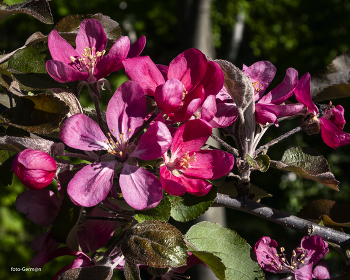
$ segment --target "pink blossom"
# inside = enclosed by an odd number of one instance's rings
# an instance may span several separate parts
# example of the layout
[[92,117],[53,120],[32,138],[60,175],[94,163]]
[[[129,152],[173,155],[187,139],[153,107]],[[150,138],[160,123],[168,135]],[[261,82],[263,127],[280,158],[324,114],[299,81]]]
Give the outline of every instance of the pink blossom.
[[171,142],[171,135],[164,123],[156,122],[149,127],[146,133],[141,136],[137,144],[129,141],[132,136],[143,124],[146,113],[146,98],[142,89],[136,82],[128,81],[119,87],[108,104],[106,117],[108,126],[111,133],[107,137],[93,120],[82,114],[76,114],[67,119],[60,131],[60,139],[70,147],[87,151],[106,150],[108,151],[99,162],[95,162],[84,167],[78,172],[70,182],[67,190],[70,197],[75,204],[88,207],[96,205],[106,197],[112,188],[115,171],[121,172],[119,176],[119,184],[124,198],[129,205],[140,210],[154,207],[162,200],[162,187],[157,177],[145,169],[137,165],[136,157],[146,161],[160,157],[169,147]]
[[203,53],[196,49],[188,49],[172,60],[168,67],[154,64],[149,57],[140,57],[127,60],[123,62],[127,74],[130,79],[138,82],[142,87],[147,95],[154,96],[158,107],[173,120],[181,122],[185,121],[191,118],[197,111],[201,110],[201,118],[207,121],[211,120],[215,116],[216,108],[215,96],[223,86],[224,80],[222,71],[218,64],[212,61],[208,61]]
[[102,24],[96,19],[87,19],[82,21],[76,39],[76,50],[54,30],[50,34],[48,40],[48,44],[51,55],[53,59],[46,62],[46,68],[50,76],[57,81],[61,83],[65,83],[80,80],[88,82],[95,82],[113,72],[123,68],[122,61],[129,57],[138,56],[142,51],[145,45],[145,37],[141,37],[134,45],[130,47],[130,41],[128,37],[123,36],[116,41],[108,53],[104,57],[107,40]]
[[165,154],[163,156],[165,164],[160,169],[160,176],[163,188],[171,195],[180,196],[187,192],[198,196],[202,196],[208,193],[212,185],[205,179],[215,179],[226,175],[232,168],[234,163],[234,159],[232,155],[226,152],[218,150],[200,150],[212,133],[212,127],[205,121],[198,119],[196,120],[191,120],[182,125],[175,133],[170,149],[171,155]]
[[[278,245],[277,242],[269,237],[262,237],[255,245],[254,249],[258,262],[263,269],[273,273],[288,273],[294,276],[296,280],[312,279],[313,270],[312,272],[313,265],[317,264],[329,251],[328,245],[320,236],[316,235],[314,236],[307,236],[303,237],[300,244],[293,252],[290,265],[287,261],[284,252],[284,248],[281,248],[281,254],[278,254],[276,249]],[[325,270],[323,264],[322,268],[318,268],[314,270],[315,275],[317,275],[318,279],[328,279],[330,278],[328,270]]]
[[11,168],[23,184],[30,189],[35,190],[40,190],[44,188],[50,184],[54,178],[57,167],[56,166],[55,160],[46,153],[38,150],[27,149],[19,153],[18,153],[14,160]]
[[[319,118],[319,111],[316,105],[312,102],[310,86],[310,82],[311,78],[309,73],[307,73],[299,80],[298,86],[295,90],[295,95],[298,101],[306,106],[308,112],[311,116],[308,121],[312,121],[317,123],[321,130],[321,135],[324,142],[329,146],[333,148],[350,144],[350,134],[346,133],[342,131],[346,122],[344,116],[344,108],[340,105],[335,106],[335,107],[330,104],[326,109],[324,114]],[[318,127],[318,131],[316,128],[316,133],[320,132]]]
[[298,72],[292,68],[288,68],[284,79],[281,84],[265,95],[264,94],[268,86],[274,77],[276,72],[276,69],[274,65],[267,61],[259,61],[248,67],[244,65],[243,68],[243,72],[250,78],[253,85],[255,94],[254,98],[257,103],[255,105],[255,114],[256,122],[265,125],[268,123],[274,123],[278,127],[277,118],[280,117],[291,116],[300,112],[303,108],[303,104],[283,104],[286,100],[292,96],[294,90],[298,84]]

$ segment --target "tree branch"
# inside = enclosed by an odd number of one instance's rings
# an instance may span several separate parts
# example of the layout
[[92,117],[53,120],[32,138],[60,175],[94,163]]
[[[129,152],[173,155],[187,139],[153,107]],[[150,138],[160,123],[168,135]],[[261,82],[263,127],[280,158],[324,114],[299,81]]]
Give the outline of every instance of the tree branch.
[[243,197],[242,198],[230,197],[230,196],[218,193],[214,201],[217,206],[222,206],[252,214],[265,219],[301,232],[306,235],[314,235],[316,234],[322,237],[324,241],[328,241],[346,247],[350,247],[350,235],[345,233],[340,232],[314,223],[283,212],[266,206]]

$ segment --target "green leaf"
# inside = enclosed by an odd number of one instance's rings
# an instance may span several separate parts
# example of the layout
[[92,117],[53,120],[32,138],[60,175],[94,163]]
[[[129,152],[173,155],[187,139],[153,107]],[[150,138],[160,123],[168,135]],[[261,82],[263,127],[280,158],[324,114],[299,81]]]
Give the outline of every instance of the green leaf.
[[0,164],[1,162],[0,169],[0,182],[3,186],[7,186],[12,184],[13,172],[11,169],[13,161],[17,154],[9,151],[0,150]]
[[298,214],[298,217],[305,219],[310,220],[316,223],[323,222],[327,226],[341,226],[350,227],[350,204],[345,204],[330,200],[321,199],[321,200],[314,201],[308,204],[302,208]]
[[87,15],[70,15],[66,17],[59,21],[55,28],[60,35],[65,39],[72,45],[75,46],[75,38],[78,33],[81,22],[85,19],[96,19],[100,21],[103,27],[108,40],[106,49],[109,50],[112,46],[121,36],[121,29],[118,22],[111,19],[111,18],[100,13],[92,15],[91,14]]
[[171,207],[171,203],[170,202],[169,197],[164,197],[158,205],[157,207],[144,211],[136,211],[135,217],[139,223],[141,223],[147,220],[153,220],[168,221],[170,216]]
[[30,96],[16,97],[16,106],[3,112],[2,116],[9,124],[26,130],[33,133],[48,134],[59,128],[60,123],[69,111],[69,107],[65,103],[55,96],[48,94],[40,94],[35,96]]
[[[52,233],[52,238],[57,242],[67,244],[67,240],[72,231],[76,233],[77,224],[79,221],[81,213],[83,208],[74,204],[71,200],[69,196],[65,190],[63,201],[59,213],[54,221],[51,229]],[[74,250],[79,251],[79,244],[75,244],[75,246],[70,246],[70,248]]]
[[204,196],[197,196],[186,193],[185,195],[181,196],[169,196],[171,204],[171,217],[175,219],[176,221],[185,222],[192,220],[198,217],[206,212],[214,201],[217,193],[217,188],[214,186],[212,186],[208,194]]
[[5,137],[0,137],[0,150],[5,150],[19,152],[24,150],[30,148],[34,150],[40,150],[50,154],[54,143],[53,141],[37,138],[36,139],[30,138],[17,137],[9,136],[3,136]]
[[273,162],[275,168],[280,169],[284,171],[290,171],[303,178],[319,182],[335,190],[339,190],[338,186],[339,182],[336,180],[334,175],[331,171],[328,163],[326,159],[314,149],[306,147],[293,147],[293,148],[286,150],[280,162]]
[[[193,246],[189,246],[189,250],[202,251],[211,253],[221,259],[222,262],[226,268],[224,273],[225,277],[220,279],[234,280],[239,279],[243,280],[260,279],[265,279],[263,273],[259,264],[251,259],[250,255],[251,249],[248,243],[235,232],[229,229],[221,227],[218,224],[206,222],[201,222],[191,227],[185,236],[185,237]],[[217,276],[223,274],[221,266],[215,266],[219,269]]]
[[317,74],[311,77],[311,92],[312,98],[314,102],[327,101],[338,98],[346,97],[350,97],[350,80],[349,76],[350,66],[350,50],[347,51],[334,59],[331,64]]
[[258,170],[262,172],[266,172],[268,169],[270,165],[270,158],[266,155],[260,155],[254,159],[250,156],[247,153],[246,155],[246,159],[249,165]]
[[220,258],[216,256],[212,253],[200,251],[189,251],[193,254],[206,264],[214,273],[219,279],[225,279],[225,272],[226,268],[224,264],[222,262]]
[[126,259],[131,262],[137,264],[143,264],[158,268],[177,267],[185,265],[188,255],[187,248],[182,235],[174,226],[162,221],[145,221],[145,222],[137,224],[127,231],[124,240],[121,245],[121,250]]
[[53,24],[53,20],[49,4],[48,5],[48,0],[28,0],[23,2],[15,4],[9,6],[5,2],[1,1],[0,2],[0,20],[1,20],[7,17],[16,13],[22,13],[27,14],[34,17],[44,23],[49,24]]
[[126,280],[141,280],[140,275],[140,271],[138,265],[130,262],[126,260],[124,266],[124,275]]

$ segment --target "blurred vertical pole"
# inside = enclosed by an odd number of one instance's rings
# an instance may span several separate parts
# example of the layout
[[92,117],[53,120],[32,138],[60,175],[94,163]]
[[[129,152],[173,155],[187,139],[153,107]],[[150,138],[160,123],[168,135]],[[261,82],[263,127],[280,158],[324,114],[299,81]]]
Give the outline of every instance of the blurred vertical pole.
[[[205,55],[211,59],[215,59],[215,51],[212,32],[213,34],[211,15],[211,4],[212,0],[189,0],[184,2],[185,6],[184,13],[185,21],[183,30],[188,34],[186,34],[187,41],[183,46],[196,48],[203,52]],[[195,223],[206,221],[217,223],[225,227],[226,225],[226,219],[225,208],[221,207],[214,207],[216,208],[211,208],[204,214],[195,220]],[[202,266],[196,266],[195,279],[206,280],[213,280],[217,279],[214,273],[209,269]],[[207,143],[208,144],[216,147],[220,147],[216,141],[210,138]],[[217,128],[213,132],[218,135]]]

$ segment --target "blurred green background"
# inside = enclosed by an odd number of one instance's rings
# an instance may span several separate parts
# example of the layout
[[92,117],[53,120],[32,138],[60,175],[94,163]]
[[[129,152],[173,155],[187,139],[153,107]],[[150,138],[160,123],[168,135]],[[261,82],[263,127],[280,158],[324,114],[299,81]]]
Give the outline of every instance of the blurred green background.
[[[283,80],[287,68],[292,67],[299,71],[299,77],[308,72],[312,75],[324,68],[338,55],[346,51],[350,46],[349,26],[350,2],[343,0],[258,0],[252,1],[236,0],[212,0],[210,8],[212,27],[212,36],[215,49],[216,58],[231,60],[234,64],[241,68],[243,64],[250,65],[259,60],[269,60],[277,67],[277,74],[269,89],[273,88]],[[101,13],[109,16],[120,24],[124,34],[133,37],[147,36],[147,43],[142,55],[149,55],[155,63],[168,65],[171,60],[187,48],[192,47],[197,16],[196,7],[200,4],[201,0],[147,0],[130,0],[126,1],[94,0],[76,1],[54,0],[50,4],[55,24],[64,17],[71,14],[90,14]],[[292,214],[297,214],[300,209],[309,202],[319,199],[330,199],[345,203],[349,202],[350,189],[349,176],[350,147],[343,147],[333,150],[324,144],[320,135],[307,136],[304,132],[300,132],[271,148],[268,152],[271,159],[279,160],[286,149],[296,145],[313,147],[326,157],[336,178],[341,182],[339,193],[318,183],[300,179],[290,174],[270,169],[267,173],[254,172],[251,178],[253,183],[270,193],[274,197],[262,199],[262,203]],[[61,267],[73,261],[71,257],[55,259],[43,267],[41,272],[11,272],[10,267],[29,267],[29,262],[35,252],[29,248],[34,235],[44,232],[42,228],[29,221],[26,217],[16,211],[14,204],[17,195],[26,190],[15,178],[13,186],[0,187],[0,279],[50,279]],[[270,236],[286,249],[288,258],[303,236],[299,233],[275,224],[238,211],[227,210],[227,226],[236,231],[252,246],[263,236]],[[24,14],[16,14],[0,22],[0,52],[8,53],[22,46],[30,35],[37,31],[47,34],[53,29],[54,25],[46,25]],[[292,121],[282,122],[280,127],[271,127],[262,140],[262,144],[267,142],[295,127],[299,124],[300,118]],[[332,276],[339,274],[345,263],[337,252],[332,249],[325,259],[331,269]],[[109,76],[113,91],[127,78],[122,70]],[[345,109],[345,119],[350,118],[350,105],[347,99],[332,100],[334,105],[341,104]],[[92,106],[89,96],[83,93],[82,104]],[[267,279],[281,279],[280,275],[266,274]],[[109,93],[104,93],[105,106],[108,101]],[[8,5],[22,1],[5,0]],[[350,125],[345,125],[344,131],[350,132]],[[191,225],[181,225],[184,232]],[[193,274],[190,279],[199,279]]]

